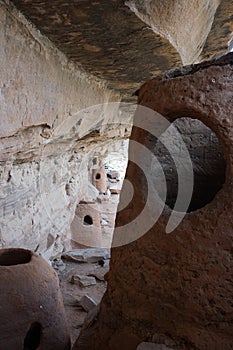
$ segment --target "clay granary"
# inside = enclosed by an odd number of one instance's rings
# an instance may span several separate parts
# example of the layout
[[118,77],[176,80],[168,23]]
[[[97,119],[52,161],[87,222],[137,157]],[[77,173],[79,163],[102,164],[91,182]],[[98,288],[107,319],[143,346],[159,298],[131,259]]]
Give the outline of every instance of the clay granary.
[[233,2],[229,0],[49,0],[0,0],[0,290],[0,350],[233,350],[233,49]]

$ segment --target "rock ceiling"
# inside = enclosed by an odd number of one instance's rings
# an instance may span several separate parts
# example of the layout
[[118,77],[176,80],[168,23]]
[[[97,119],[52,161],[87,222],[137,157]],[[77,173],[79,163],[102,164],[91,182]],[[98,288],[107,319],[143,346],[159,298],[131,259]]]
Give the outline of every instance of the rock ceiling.
[[[107,80],[110,88],[120,91],[126,100],[130,100],[133,93],[144,82],[156,74],[173,67],[197,61],[202,51],[205,58],[219,51],[226,51],[232,31],[232,21],[233,5],[231,0],[216,0],[212,1],[206,0],[190,1],[195,5],[192,12],[189,2],[182,0],[167,0],[162,2],[158,0],[153,1],[147,0],[143,1],[139,0],[125,2],[121,0],[52,0],[48,1],[36,0],[13,0],[14,5],[71,60],[79,64],[88,72],[102,79]],[[200,35],[194,31],[201,26]],[[172,30],[169,24],[174,23]]]

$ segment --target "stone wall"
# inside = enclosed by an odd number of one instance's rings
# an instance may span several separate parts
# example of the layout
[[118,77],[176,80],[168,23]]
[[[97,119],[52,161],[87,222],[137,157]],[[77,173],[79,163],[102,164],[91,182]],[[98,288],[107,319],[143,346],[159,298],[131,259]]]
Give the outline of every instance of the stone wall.
[[119,112],[120,95],[108,89],[106,83],[86,74],[82,69],[69,62],[64,55],[55,48],[47,38],[43,36],[9,3],[0,1],[0,61],[1,71],[0,94],[0,230],[0,247],[23,247],[35,250],[47,257],[53,256],[69,245],[70,226],[76,205],[87,193],[88,160],[92,153],[97,151],[98,147],[106,149],[113,139],[124,139],[130,135],[130,116]]

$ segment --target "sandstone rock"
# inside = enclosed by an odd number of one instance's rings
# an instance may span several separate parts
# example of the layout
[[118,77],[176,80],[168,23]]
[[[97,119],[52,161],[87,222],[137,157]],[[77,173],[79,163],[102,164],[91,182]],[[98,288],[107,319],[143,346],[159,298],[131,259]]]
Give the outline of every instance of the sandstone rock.
[[[85,199],[95,200],[97,194],[90,185],[88,190],[88,171],[89,161],[98,149],[108,150],[114,138],[117,142],[125,137],[124,126],[118,113],[119,103],[111,105],[111,101],[120,101],[120,94],[109,89],[106,83],[76,67],[44,36],[11,4],[4,2],[0,7],[0,16],[2,20],[0,24],[1,39],[0,56],[0,65],[4,68],[1,75],[0,134],[0,159],[1,163],[0,180],[0,219],[1,223],[0,242],[1,247],[26,247],[48,259],[59,256],[62,251],[72,249],[70,228],[78,201]],[[128,124],[133,115],[124,117]],[[86,106],[99,106],[94,108],[86,110]],[[116,126],[112,132],[113,121]],[[102,135],[98,132],[101,127]],[[113,133],[109,135],[107,129]]]
[[[151,27],[154,32],[159,34],[168,39],[181,55],[183,64],[190,64],[200,60],[200,55],[205,43],[206,39],[210,39],[211,46],[204,49],[208,52],[208,58],[214,51],[218,52],[223,50],[227,51],[227,41],[230,36],[230,32],[229,28],[219,28],[224,26],[223,14],[232,12],[232,3],[227,1],[225,2],[206,0],[191,0],[188,2],[185,0],[180,0],[179,6],[172,6],[170,0],[164,1],[162,4],[155,2],[136,0],[129,0],[125,2],[137,16]],[[219,43],[214,46],[214,38]],[[182,30],[185,27],[187,31]],[[223,32],[226,33],[224,38]]]
[[108,179],[108,181],[110,184],[113,183],[117,183],[117,179]]
[[90,276],[75,275],[71,277],[71,283],[76,284],[77,284],[82,287],[87,287],[93,285],[97,284],[96,283],[96,281],[95,277],[91,276]]
[[110,259],[110,250],[105,248],[91,248],[87,249],[79,249],[67,252],[62,254],[62,258],[70,261],[82,263],[92,263],[97,262],[102,260],[106,260]]
[[98,269],[94,272],[90,274],[89,275],[89,276],[93,276],[94,277],[98,280],[101,281],[105,281],[105,277],[104,277],[108,270],[108,268],[100,268],[102,269]]
[[120,173],[117,171],[113,170],[109,170],[107,173],[107,177],[111,179],[118,179],[120,177]]
[[[41,13],[47,14],[49,12],[52,17],[57,15],[60,18],[67,18],[70,14],[70,7],[62,6],[53,10],[45,3],[41,2],[35,5],[32,0],[28,2],[14,0],[16,5],[39,29],[43,33],[54,42],[56,46],[68,56],[85,70],[93,73],[100,78],[100,81],[108,81],[110,89],[119,91],[121,95],[127,95],[127,100],[134,100],[131,96],[138,84],[151,76],[151,72],[163,69],[167,69],[171,66],[177,65],[180,59],[174,47],[150,30],[145,30],[145,24],[126,8],[120,1],[115,4],[119,5],[123,5],[114,7],[107,1],[103,9],[96,7],[96,2],[81,1],[78,11],[73,11],[72,16],[72,22],[62,22],[58,28],[55,20],[48,23],[41,17]],[[85,41],[76,47],[75,41],[80,35]],[[129,62],[134,58],[134,72],[132,77],[131,73],[132,66]],[[110,39],[112,50],[109,51],[106,45]],[[115,126],[113,120],[112,133],[115,133]],[[105,25],[106,13],[108,17],[108,25]],[[92,91],[92,86],[88,81],[88,85]],[[62,34],[65,40],[60,40]],[[121,49],[124,50],[124,55],[121,54]],[[91,32],[89,28],[96,28]],[[144,56],[148,59],[144,63]],[[72,40],[69,36],[72,32]],[[98,32],[98,38],[95,36]]]
[[85,295],[80,299],[79,304],[86,312],[92,311],[91,310],[97,306],[97,304],[90,296],[86,295]]
[[115,186],[114,188],[111,184],[111,187],[109,188],[112,195],[113,194],[120,194],[121,190],[120,188]]
[[52,265],[54,269],[59,271],[61,272],[65,270],[66,269],[66,265],[64,263],[61,259],[56,259],[52,261]]

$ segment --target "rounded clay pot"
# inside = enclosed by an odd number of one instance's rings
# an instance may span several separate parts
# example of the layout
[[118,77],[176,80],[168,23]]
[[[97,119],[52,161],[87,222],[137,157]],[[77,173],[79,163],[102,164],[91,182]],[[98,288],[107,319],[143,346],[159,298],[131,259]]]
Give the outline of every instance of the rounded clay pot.
[[11,350],[69,350],[71,345],[65,317],[65,313],[57,275],[50,265],[42,258],[28,250],[11,248],[13,249],[0,249],[0,313],[1,317],[0,328],[0,349]]
[[92,172],[92,179],[93,184],[101,194],[106,193],[107,189],[107,177],[106,172],[104,167],[99,167],[101,168],[93,169]]

